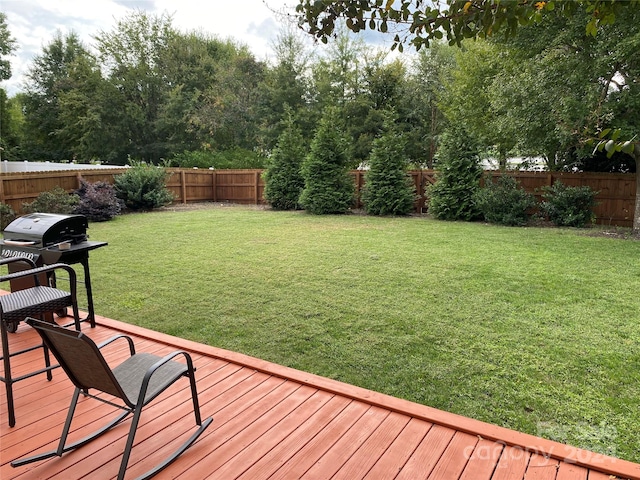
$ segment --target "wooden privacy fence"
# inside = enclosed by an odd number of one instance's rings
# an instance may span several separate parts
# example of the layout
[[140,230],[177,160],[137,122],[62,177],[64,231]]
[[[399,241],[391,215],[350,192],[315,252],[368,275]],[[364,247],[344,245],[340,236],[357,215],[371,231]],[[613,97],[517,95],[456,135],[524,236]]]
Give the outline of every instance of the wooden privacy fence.
[[[628,227],[632,226],[635,206],[636,174],[537,172],[513,172],[509,174],[514,176],[526,191],[534,194],[539,201],[544,186],[550,186],[559,181],[570,186],[586,185],[598,192],[597,199],[598,204],[594,210],[598,224]],[[192,169],[167,169],[171,174],[166,185],[173,193],[177,202],[226,202],[244,204],[263,204],[264,181],[262,177],[263,170],[214,170]],[[9,205],[17,212],[21,212],[23,203],[33,201],[40,192],[48,191],[59,186],[70,192],[79,188],[80,177],[91,183],[99,181],[112,183],[115,176],[123,173],[122,169],[110,169],[16,173],[3,173],[0,177],[0,201]],[[425,188],[436,180],[433,170],[410,171],[420,197],[416,204],[416,212],[426,212]],[[365,171],[351,171],[358,194],[365,183]],[[488,172],[496,178],[500,172]],[[357,202],[356,208],[362,206]]]

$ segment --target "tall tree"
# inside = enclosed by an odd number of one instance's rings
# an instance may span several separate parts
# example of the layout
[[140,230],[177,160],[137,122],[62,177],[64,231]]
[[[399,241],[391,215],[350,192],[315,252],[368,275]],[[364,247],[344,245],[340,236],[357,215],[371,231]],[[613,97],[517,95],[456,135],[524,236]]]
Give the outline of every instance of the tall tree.
[[247,48],[230,40],[223,40],[198,32],[172,36],[163,58],[165,76],[168,80],[166,96],[161,108],[157,126],[159,134],[167,139],[168,147],[167,155],[188,151],[199,151],[210,152],[240,147],[251,149],[256,145],[258,128],[258,85],[264,74],[264,64],[257,62]]
[[167,53],[172,40],[179,34],[173,27],[171,17],[166,14],[154,16],[138,10],[117,23],[111,32],[100,32],[95,38],[100,62],[104,69],[104,75],[110,84],[109,97],[102,99],[105,124],[109,126],[109,130],[104,132],[106,143],[104,147],[108,152],[108,157],[119,163],[124,163],[128,156],[142,160],[157,162],[166,157],[169,150],[167,140],[158,127],[161,118],[162,108],[167,99],[172,78],[168,78],[165,70]]
[[93,57],[74,32],[63,36],[59,31],[49,45],[44,47],[42,55],[36,57],[27,74],[25,105],[25,117],[26,127],[30,133],[25,139],[24,153],[29,159],[60,160],[70,160],[77,156],[77,138],[83,133],[74,131],[74,125],[67,125],[62,116],[64,97],[72,93],[79,84],[74,74],[81,64],[91,68],[94,63]]
[[[6,22],[6,15],[0,11],[0,81],[9,79],[12,75],[10,61],[5,58],[12,54],[16,47],[15,39],[11,35]],[[8,98],[5,89],[0,87],[0,159],[7,158],[7,152],[15,146],[10,140],[11,116],[10,117]]]
[[1,150],[0,158],[5,160],[14,161],[26,160],[22,153],[25,141],[24,140],[27,136],[27,132],[25,128],[25,119],[24,110],[25,94],[20,92],[7,100],[5,90],[0,88],[0,102],[2,106],[0,109],[0,145]]
[[407,105],[405,96],[407,73],[404,63],[399,59],[388,61],[385,52],[370,52],[364,59],[362,71],[361,87],[355,96],[345,107],[348,129],[353,139],[353,157],[357,165],[366,164],[370,157],[374,141],[384,130],[385,117],[388,110],[394,109],[399,118],[398,123],[404,123],[407,115]]
[[256,145],[259,132],[258,119],[259,112],[260,94],[259,86],[264,77],[265,64],[258,62],[250,52],[245,47],[241,47],[236,50],[231,58],[221,64],[212,82],[204,92],[202,96],[202,102],[191,116],[191,121],[202,131],[208,131],[210,144],[214,150],[224,150],[236,147],[251,151]]
[[446,127],[446,118],[438,104],[443,94],[446,85],[450,83],[449,77],[454,65],[454,52],[452,48],[441,42],[434,42],[431,47],[420,51],[413,63],[409,76],[405,93],[405,101],[408,106],[406,121],[407,152],[413,164],[434,168],[434,160],[440,136]]
[[462,48],[455,50],[455,67],[451,71],[449,80],[439,95],[439,107],[444,113],[450,123],[463,124],[469,130],[480,143],[488,147],[496,147],[501,165],[504,166],[507,154],[514,145],[515,141],[513,135],[506,133],[499,128],[499,114],[492,108],[491,99],[492,87],[495,76],[501,72],[509,69],[512,64],[506,55],[502,54],[500,47],[496,46],[484,41],[464,42]]
[[6,57],[11,56],[16,48],[16,41],[11,35],[6,20],[6,14],[0,11],[0,81],[10,79],[12,74],[10,61]]
[[306,47],[300,33],[290,28],[284,28],[278,35],[273,45],[275,64],[266,70],[264,80],[261,85],[260,110],[262,146],[266,149],[271,149],[287,124],[285,111],[289,108],[297,123],[302,126],[302,132],[310,141],[315,125],[308,111],[309,104],[310,72],[313,56]]

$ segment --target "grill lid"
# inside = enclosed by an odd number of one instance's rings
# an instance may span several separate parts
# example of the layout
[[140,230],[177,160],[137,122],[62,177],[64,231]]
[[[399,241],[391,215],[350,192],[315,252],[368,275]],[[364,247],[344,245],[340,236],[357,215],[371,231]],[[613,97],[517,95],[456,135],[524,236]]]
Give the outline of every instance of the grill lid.
[[22,246],[30,246],[38,248],[48,247],[63,242],[78,243],[87,239],[86,231],[88,227],[87,218],[83,215],[66,215],[42,213],[32,213],[18,218],[9,224],[3,232],[5,243],[22,243]]

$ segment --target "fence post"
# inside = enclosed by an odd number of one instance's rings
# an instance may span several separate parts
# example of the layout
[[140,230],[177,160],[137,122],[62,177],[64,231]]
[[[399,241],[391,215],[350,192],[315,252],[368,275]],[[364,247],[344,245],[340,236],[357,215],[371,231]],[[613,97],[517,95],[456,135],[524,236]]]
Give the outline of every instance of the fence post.
[[254,178],[255,183],[254,194],[254,201],[255,205],[259,205],[259,184],[261,172],[256,170]]
[[3,203],[7,203],[5,202],[4,183],[4,178],[2,177],[0,177],[0,202]]
[[217,175],[215,170],[211,171],[212,175],[212,200],[213,202],[217,202]]
[[419,195],[417,213],[422,215],[424,208],[425,202],[424,187],[423,170],[421,169],[417,171],[416,188],[416,193]]
[[181,188],[182,203],[185,204],[187,203],[187,197],[186,178],[186,174],[184,170],[181,170],[180,174]]

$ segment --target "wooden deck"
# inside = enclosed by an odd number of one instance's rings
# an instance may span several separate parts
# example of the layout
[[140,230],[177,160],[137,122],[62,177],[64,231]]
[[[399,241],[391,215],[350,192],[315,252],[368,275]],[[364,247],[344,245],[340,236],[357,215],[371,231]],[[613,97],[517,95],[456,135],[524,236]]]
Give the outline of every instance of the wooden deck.
[[[531,436],[238,354],[98,317],[98,325],[94,330],[83,324],[83,331],[99,342],[123,331],[133,337],[138,350],[160,353],[181,349],[191,352],[195,361],[199,395],[203,417],[214,416],[214,422],[196,444],[156,478],[171,479],[350,479],[436,479],[499,480],[503,479],[608,480],[616,478],[640,480],[640,465],[601,455]],[[8,464],[13,459],[52,448],[59,437],[73,388],[63,372],[56,368],[51,383],[42,375],[14,384],[17,424],[13,429],[7,426],[6,397],[3,384],[0,399],[1,444],[0,479],[106,479],[116,477],[129,423],[120,425],[98,440],[70,454],[14,469]],[[170,448],[182,441],[194,427],[187,381],[177,383],[144,410],[126,478],[134,478],[154,466]],[[72,440],[93,431],[114,410],[86,397],[79,402]],[[40,350],[14,359],[14,371],[26,371],[43,362]],[[22,323],[17,334],[11,335],[12,348],[36,342],[36,333]],[[108,349],[109,361],[118,361],[122,350]]]

